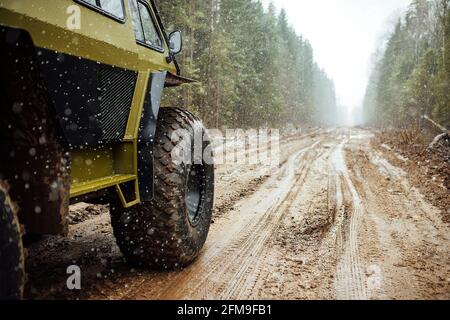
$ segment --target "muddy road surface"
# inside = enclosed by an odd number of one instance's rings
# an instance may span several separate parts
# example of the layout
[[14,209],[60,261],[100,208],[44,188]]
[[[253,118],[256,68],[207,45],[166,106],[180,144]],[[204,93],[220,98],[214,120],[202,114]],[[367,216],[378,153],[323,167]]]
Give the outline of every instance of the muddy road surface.
[[[411,184],[406,173],[386,160],[387,156],[401,157],[387,148],[373,148],[371,132],[355,129],[337,129],[333,130],[316,130],[283,137],[280,142],[280,167],[276,170],[247,164],[221,165],[217,168],[214,221],[205,247],[197,261],[186,269],[173,272],[156,272],[134,269],[126,264],[115,242],[110,225],[108,206],[77,205],[72,208],[72,224],[69,238],[48,237],[30,246],[27,269],[29,273],[28,297],[36,299],[450,299],[450,226],[442,221],[442,210],[431,205],[420,191]],[[69,291],[66,286],[66,268],[71,265],[79,265],[82,272],[82,289],[77,291]]]

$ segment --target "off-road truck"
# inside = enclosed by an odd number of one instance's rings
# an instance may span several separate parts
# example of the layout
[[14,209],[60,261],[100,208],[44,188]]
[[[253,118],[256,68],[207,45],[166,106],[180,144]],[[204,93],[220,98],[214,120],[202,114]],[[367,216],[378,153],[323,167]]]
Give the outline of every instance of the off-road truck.
[[[181,76],[175,55],[181,51],[181,34],[178,30],[167,36],[154,0],[0,0],[0,138],[1,144],[0,167],[0,298],[21,298],[26,277],[24,267],[24,237],[67,234],[69,205],[75,202],[110,202],[111,221],[118,245],[129,262],[144,267],[163,269],[181,268],[194,261],[205,242],[211,221],[214,187],[214,172],[211,147],[206,131],[199,119],[187,111],[177,108],[161,108],[161,100],[165,89],[193,81]],[[198,145],[194,138],[199,129],[202,137],[200,144],[202,153],[201,161],[174,161],[178,132],[184,132],[190,143],[184,145]]]

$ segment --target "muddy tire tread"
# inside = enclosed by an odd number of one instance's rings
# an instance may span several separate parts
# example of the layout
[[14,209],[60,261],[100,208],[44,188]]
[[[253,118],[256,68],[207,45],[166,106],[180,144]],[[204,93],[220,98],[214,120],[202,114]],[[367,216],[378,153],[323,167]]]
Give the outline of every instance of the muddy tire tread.
[[6,182],[0,180],[0,300],[15,300],[23,298],[24,285],[26,280],[25,271],[25,265],[24,250],[22,242],[22,238],[21,227],[17,216],[18,208],[11,200],[8,193],[9,188]]

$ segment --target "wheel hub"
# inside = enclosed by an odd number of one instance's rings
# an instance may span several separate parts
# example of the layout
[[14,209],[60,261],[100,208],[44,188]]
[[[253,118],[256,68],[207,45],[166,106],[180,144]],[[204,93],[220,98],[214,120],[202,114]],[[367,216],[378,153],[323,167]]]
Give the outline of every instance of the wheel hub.
[[203,170],[201,165],[191,165],[187,167],[187,177],[186,186],[185,201],[189,220],[193,225],[197,222],[199,215],[199,209],[201,204],[203,189],[202,178],[202,174]]

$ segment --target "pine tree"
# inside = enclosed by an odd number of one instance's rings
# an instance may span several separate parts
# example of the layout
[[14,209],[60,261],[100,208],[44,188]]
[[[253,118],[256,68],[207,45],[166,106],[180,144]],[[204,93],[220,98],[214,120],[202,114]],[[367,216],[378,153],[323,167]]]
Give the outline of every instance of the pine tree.
[[374,69],[366,92],[365,107],[366,119],[372,124],[380,126],[387,125],[399,127],[410,125],[414,123],[422,124],[422,115],[430,115],[437,121],[446,125],[450,125],[450,59],[450,39],[449,0],[414,0],[405,16],[404,20],[399,22],[387,42],[385,50]]
[[181,29],[184,33],[184,51],[178,58],[184,74],[199,80],[199,83],[171,90],[163,102],[165,106],[181,106],[200,114],[209,127],[257,127],[282,126],[289,122],[298,124],[312,121],[327,102],[332,110],[335,106],[334,87],[325,74],[320,73],[320,82],[317,77],[318,68],[315,64],[311,45],[294,31],[288,22],[287,15],[283,10],[278,14],[272,3],[266,11],[260,1],[244,0],[169,0],[159,2],[164,21],[169,22],[168,29]]

